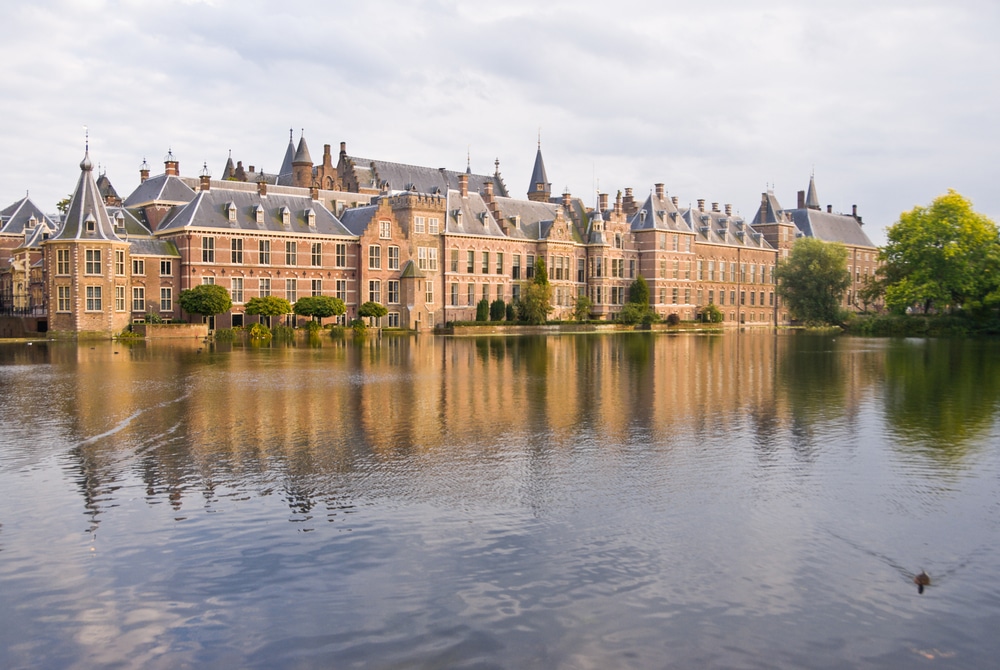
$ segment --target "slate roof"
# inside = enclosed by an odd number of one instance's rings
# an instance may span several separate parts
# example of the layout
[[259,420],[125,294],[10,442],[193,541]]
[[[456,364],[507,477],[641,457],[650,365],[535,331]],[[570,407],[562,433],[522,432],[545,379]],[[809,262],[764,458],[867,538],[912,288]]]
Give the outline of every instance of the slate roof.
[[807,208],[816,209],[820,209],[821,207],[816,188],[814,176],[811,175],[805,204]]
[[551,193],[551,185],[548,180],[541,152],[540,145],[537,151],[529,188],[529,193],[537,191],[537,184],[543,184],[545,193]]
[[360,236],[365,232],[373,217],[378,205],[369,205],[345,209],[341,215],[340,219],[343,225],[354,235]]
[[[199,191],[191,202],[173,209],[158,227],[157,234],[187,228],[230,230],[234,229],[282,233],[314,234],[338,236],[354,236],[321,202],[313,200],[307,196],[283,194],[269,194],[263,197],[256,191],[213,189],[205,191]],[[288,228],[283,224],[282,213],[286,207],[289,213],[290,221]],[[308,226],[308,209],[315,214],[315,227]],[[235,209],[235,221],[230,221],[229,214],[230,205]],[[257,208],[262,212],[262,223],[257,223]]]
[[[71,199],[62,228],[53,239],[82,239],[122,241],[116,232],[93,174],[93,165],[87,152],[80,164],[81,174]],[[88,222],[93,222],[94,231],[88,231]]]
[[141,212],[131,211],[124,207],[107,207],[108,213],[115,227],[116,233],[123,237],[142,236],[150,237],[152,233],[149,228],[140,218]]
[[0,234],[22,235],[28,227],[30,219],[34,217],[37,226],[44,224],[48,229],[50,233],[54,233],[58,228],[58,224],[45,214],[31,201],[30,197],[26,196],[0,211]]
[[788,211],[797,227],[804,235],[828,242],[837,242],[848,245],[857,246],[875,247],[863,230],[861,226],[853,216],[810,209],[796,209]]
[[496,195],[508,196],[507,189],[497,173],[491,176],[454,171],[443,168],[429,168],[351,156],[345,156],[360,186],[396,192],[410,190],[427,194],[442,194],[446,191],[459,189],[459,175],[468,176],[468,191],[477,192],[484,190],[486,183],[492,182]]
[[150,178],[140,184],[125,200],[123,204],[126,208],[138,207],[154,203],[173,205],[186,204],[194,198],[195,192],[179,176],[162,174]]
[[131,238],[128,240],[130,247],[130,255],[152,256],[180,257],[179,251],[174,241],[151,238]]
[[752,225],[775,223],[779,222],[783,209],[771,190],[769,188],[765,195],[752,222]]
[[120,197],[108,178],[103,172],[97,179],[97,185],[100,192],[106,203],[110,197],[115,201],[120,201]]
[[[546,239],[551,228],[561,209],[561,205],[553,203],[539,202],[497,196],[496,200],[501,216],[509,222],[513,223],[516,217],[517,225],[509,227],[509,238],[514,239],[539,240]],[[571,226],[575,241],[582,242],[575,226]]]
[[753,249],[773,250],[774,249],[764,238],[762,234],[752,229],[742,217],[737,215],[728,215],[724,212],[706,211],[691,208],[681,209],[681,216],[689,228],[689,232],[694,232],[696,236],[696,242],[727,245]]
[[679,232],[691,232],[688,224],[670,198],[666,196],[660,197],[651,193],[630,220],[630,226],[633,231],[652,230]]
[[458,190],[448,190],[445,222],[445,232],[450,234],[507,238],[490,212],[483,198],[477,193],[470,192],[467,196],[463,197]]

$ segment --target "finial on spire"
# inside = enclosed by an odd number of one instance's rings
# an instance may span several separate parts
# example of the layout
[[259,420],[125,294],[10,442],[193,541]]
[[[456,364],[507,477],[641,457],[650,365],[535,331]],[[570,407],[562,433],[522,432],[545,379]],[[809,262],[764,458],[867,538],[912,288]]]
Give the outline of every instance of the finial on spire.
[[538,145],[538,149],[540,149],[540,126],[538,129],[538,139],[537,141]]
[[89,129],[87,125],[83,126],[85,133],[85,152],[89,153]]
[[293,128],[290,128],[289,133],[289,139],[291,143],[293,140],[293,132],[294,132]]
[[467,168],[466,172],[471,174],[471,145],[467,145]]
[[499,166],[500,162],[498,156],[495,160],[495,174],[499,175]]
[[301,131],[301,135],[299,136],[304,138],[304,127],[300,129]]

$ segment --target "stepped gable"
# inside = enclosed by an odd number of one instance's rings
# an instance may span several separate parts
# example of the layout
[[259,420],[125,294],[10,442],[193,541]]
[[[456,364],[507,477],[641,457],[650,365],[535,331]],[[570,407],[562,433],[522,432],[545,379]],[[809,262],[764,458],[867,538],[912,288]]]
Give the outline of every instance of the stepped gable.
[[81,173],[66,214],[62,228],[53,239],[74,239],[122,241],[116,232],[93,174],[93,166],[88,150],[80,164]]
[[32,228],[31,219],[35,221],[34,226],[44,225],[50,233],[54,233],[58,228],[58,224],[52,219],[46,215],[31,201],[29,197],[25,197],[0,210],[0,235],[23,235]]
[[[174,208],[157,229],[157,233],[173,231],[186,228],[226,230],[240,229],[244,230],[339,236],[353,236],[343,223],[320,203],[306,196],[272,193],[262,196],[257,191],[233,190],[217,188],[198,192],[190,203]],[[286,226],[283,220],[283,212],[287,209],[290,223]],[[314,215],[314,225],[309,225],[309,212]],[[260,211],[260,223],[257,216]]]
[[449,234],[506,238],[506,236],[490,212],[482,196],[477,193],[471,192],[464,198],[459,190],[448,190],[445,223],[445,231]]
[[341,222],[353,235],[360,236],[364,234],[373,218],[378,207],[376,204],[345,209],[340,218]]

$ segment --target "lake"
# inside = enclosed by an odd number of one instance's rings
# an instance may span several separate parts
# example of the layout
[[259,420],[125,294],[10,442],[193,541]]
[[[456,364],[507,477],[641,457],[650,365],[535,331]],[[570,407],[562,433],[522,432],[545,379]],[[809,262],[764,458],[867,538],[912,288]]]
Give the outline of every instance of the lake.
[[[176,343],[7,343],[0,353],[0,668],[978,668],[994,666],[1000,646],[1000,342],[972,340],[866,339],[799,333],[746,332],[717,335],[637,333],[485,338],[403,337],[265,347]],[[912,580],[923,569],[933,580],[922,595]]]

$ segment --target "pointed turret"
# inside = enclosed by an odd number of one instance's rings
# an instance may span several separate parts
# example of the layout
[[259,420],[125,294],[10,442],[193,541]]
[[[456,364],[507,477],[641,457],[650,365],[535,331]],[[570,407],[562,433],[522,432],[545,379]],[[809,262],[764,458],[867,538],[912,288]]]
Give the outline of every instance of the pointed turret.
[[112,241],[119,241],[107,211],[104,199],[94,177],[93,167],[88,150],[80,164],[81,174],[67,210],[63,227],[56,237],[60,239],[100,239]]
[[531,179],[531,182],[527,196],[530,201],[548,202],[551,195],[551,184],[548,180],[540,148],[540,140],[539,143]]
[[293,164],[296,150],[293,139],[293,129],[290,129],[289,134],[289,142],[280,168],[277,177],[286,176],[290,177],[293,171]]
[[229,155],[222,174],[222,180],[235,180],[235,167],[232,158],[230,149]]
[[811,175],[806,200],[806,208],[816,210],[821,210],[821,205],[817,193],[815,183],[814,175]]

